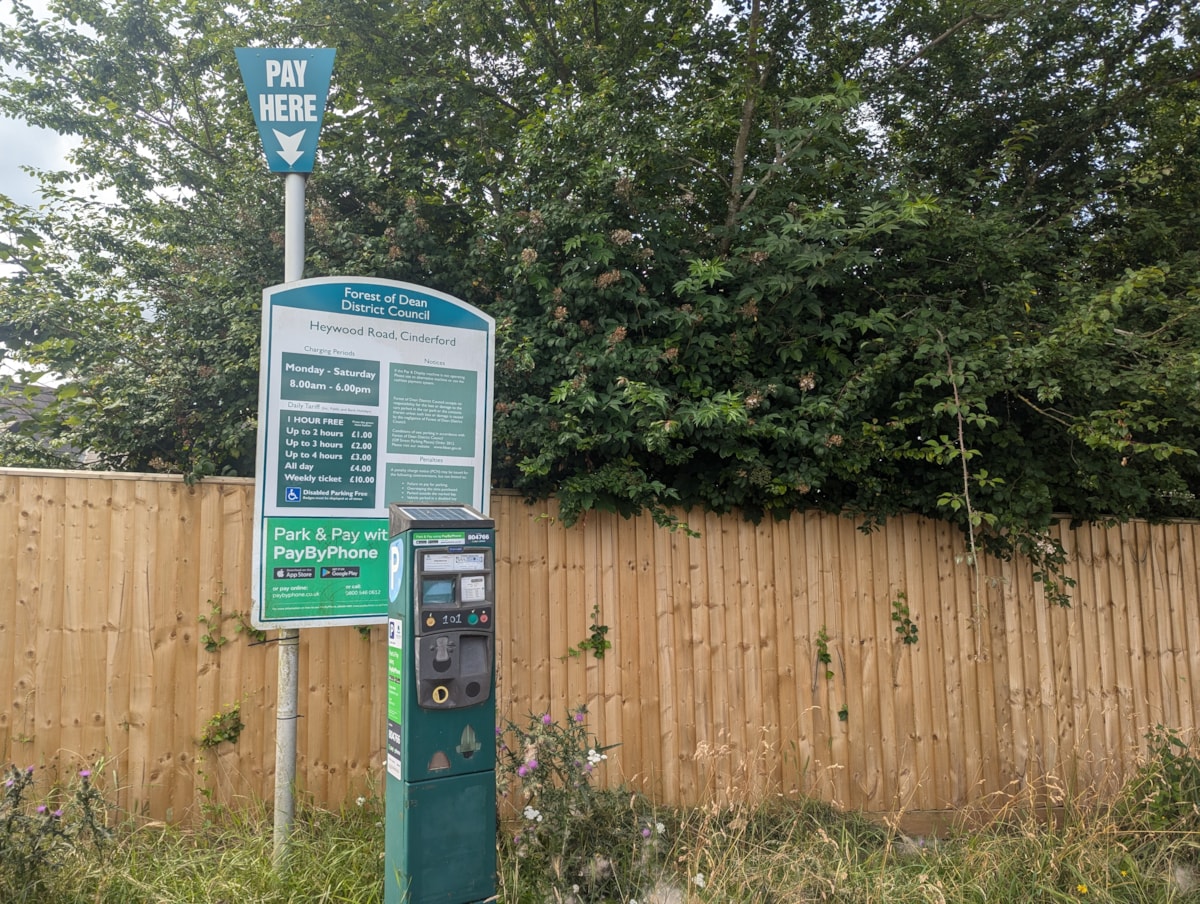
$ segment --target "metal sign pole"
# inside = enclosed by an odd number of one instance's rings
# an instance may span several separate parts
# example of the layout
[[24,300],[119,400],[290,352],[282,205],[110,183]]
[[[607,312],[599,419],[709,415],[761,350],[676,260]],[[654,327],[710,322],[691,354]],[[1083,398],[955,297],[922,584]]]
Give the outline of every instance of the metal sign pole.
[[[285,221],[284,283],[296,283],[303,279],[305,252],[305,179],[313,168],[336,51],[330,48],[235,48],[235,54],[270,171],[284,173]],[[293,823],[297,749],[298,652],[299,630],[293,627],[280,629],[278,651],[275,799],[273,860],[277,869],[285,863]],[[259,519],[256,514],[254,598],[260,604]],[[262,455],[263,438],[261,422],[256,478],[260,488],[265,481],[266,465]],[[256,512],[262,506],[261,492],[256,494]]]
[[[283,866],[288,853],[295,812],[295,784],[297,752],[299,629],[286,628],[279,631],[278,659],[275,793],[273,847],[273,861],[276,868]],[[303,279],[305,248],[305,198],[306,174],[290,173],[285,176],[285,227],[284,282],[291,283]]]

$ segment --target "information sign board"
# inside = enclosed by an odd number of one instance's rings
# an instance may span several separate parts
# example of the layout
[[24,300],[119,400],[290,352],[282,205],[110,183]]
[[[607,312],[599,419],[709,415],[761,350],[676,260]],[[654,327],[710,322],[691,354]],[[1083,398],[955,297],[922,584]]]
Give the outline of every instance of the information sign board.
[[387,617],[389,502],[460,502],[488,511],[495,330],[492,318],[453,296],[411,284],[361,277],[307,279],[266,289],[263,304],[254,560],[256,597],[253,623],[259,628],[382,623]]

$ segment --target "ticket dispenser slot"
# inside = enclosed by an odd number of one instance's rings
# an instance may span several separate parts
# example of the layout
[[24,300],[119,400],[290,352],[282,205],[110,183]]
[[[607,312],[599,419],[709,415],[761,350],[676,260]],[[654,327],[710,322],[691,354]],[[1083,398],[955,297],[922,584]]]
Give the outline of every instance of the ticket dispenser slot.
[[494,578],[492,549],[465,547],[417,551],[414,609],[414,662],[417,705],[427,709],[449,709],[479,704],[490,699],[494,661]]

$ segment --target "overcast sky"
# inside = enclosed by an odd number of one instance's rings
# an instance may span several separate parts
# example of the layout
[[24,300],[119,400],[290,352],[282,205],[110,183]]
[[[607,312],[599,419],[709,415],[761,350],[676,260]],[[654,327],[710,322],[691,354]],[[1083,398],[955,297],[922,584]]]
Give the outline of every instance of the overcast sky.
[[[53,169],[62,167],[64,156],[70,145],[52,133],[32,127],[21,121],[0,116],[0,192],[21,204],[35,205],[41,200],[35,192],[36,182],[22,171],[21,166],[30,166],[43,169]],[[7,0],[0,0],[0,20],[10,25],[13,20]],[[28,0],[29,5],[38,15],[45,16],[47,0]]]
[[64,156],[70,145],[54,133],[32,127],[22,121],[0,117],[0,192],[21,204],[34,206],[41,201],[35,191],[37,183],[20,168],[26,166],[42,169],[55,169],[63,166]]

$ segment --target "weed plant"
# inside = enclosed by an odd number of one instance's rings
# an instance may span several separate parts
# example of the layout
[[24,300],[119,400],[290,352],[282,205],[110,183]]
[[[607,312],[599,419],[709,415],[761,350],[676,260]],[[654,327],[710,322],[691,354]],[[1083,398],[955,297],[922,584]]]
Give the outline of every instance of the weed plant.
[[72,855],[80,853],[83,846],[90,844],[95,851],[101,849],[111,836],[105,824],[105,805],[102,797],[92,784],[90,770],[82,770],[73,788],[35,803],[35,769],[31,766],[22,769],[10,764],[0,804],[0,900],[14,904],[27,901],[40,902],[53,875]]
[[572,901],[581,904],[635,900],[657,881],[662,872],[667,828],[647,798],[616,789],[601,789],[596,780],[607,758],[606,749],[586,728],[586,709],[578,708],[558,722],[549,713],[531,717],[523,727],[509,721],[498,730],[497,774],[499,810],[498,857],[509,866],[500,873],[501,899],[514,902]]

